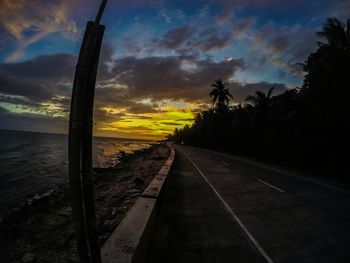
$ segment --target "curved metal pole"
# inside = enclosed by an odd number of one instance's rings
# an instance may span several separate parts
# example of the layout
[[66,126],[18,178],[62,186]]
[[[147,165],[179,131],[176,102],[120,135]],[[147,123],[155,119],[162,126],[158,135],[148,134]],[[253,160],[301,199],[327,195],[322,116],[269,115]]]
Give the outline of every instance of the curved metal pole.
[[86,97],[84,111],[85,114],[83,120],[82,142],[81,151],[82,156],[81,160],[82,164],[82,185],[84,197],[85,213],[85,217],[88,241],[92,262],[97,263],[101,262],[100,248],[98,238],[98,233],[96,223],[95,207],[93,190],[92,169],[92,151],[93,117],[93,109],[95,86],[98,62],[104,29],[104,26],[98,24],[97,28],[93,30],[92,37],[95,43],[91,58],[91,63],[89,69],[87,78],[88,78],[86,90]]
[[102,1],[97,14],[95,20],[95,25],[99,25],[100,23],[101,18],[103,13],[106,6],[107,0],[102,0]]
[[78,249],[81,262],[86,263],[90,262],[97,263],[101,262],[100,250],[97,231],[92,178],[92,139],[93,117],[93,105],[97,68],[102,40],[105,26],[99,24],[101,17],[107,1],[103,0],[94,23],[90,20],[87,24],[77,63],[73,86],[69,127],[69,179],[71,191],[71,199],[74,223],[76,228],[78,240]]

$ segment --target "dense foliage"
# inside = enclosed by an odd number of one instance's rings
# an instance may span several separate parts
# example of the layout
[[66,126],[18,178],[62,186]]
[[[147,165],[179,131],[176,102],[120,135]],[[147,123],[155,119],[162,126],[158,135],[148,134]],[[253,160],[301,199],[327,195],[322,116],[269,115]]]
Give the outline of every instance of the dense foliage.
[[301,88],[292,89],[276,96],[271,96],[273,88],[266,94],[258,90],[254,95],[247,96],[247,104],[229,107],[227,101],[232,97],[220,79],[213,83],[214,90],[209,94],[213,99],[214,107],[197,115],[193,125],[175,131],[168,139],[181,143],[226,151],[267,159],[329,175],[344,180],[349,170],[347,164],[349,160],[349,138],[350,134],[349,123],[350,59],[350,47],[349,24],[346,26],[336,18],[329,18],[317,35],[327,41],[318,43],[318,49],[309,55],[303,67],[306,74]]

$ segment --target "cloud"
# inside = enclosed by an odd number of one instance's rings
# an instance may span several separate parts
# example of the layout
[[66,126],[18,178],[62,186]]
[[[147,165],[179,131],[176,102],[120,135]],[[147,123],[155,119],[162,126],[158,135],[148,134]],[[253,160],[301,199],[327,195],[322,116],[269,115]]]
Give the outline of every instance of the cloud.
[[95,107],[100,108],[106,107],[115,108],[121,108],[130,107],[130,103],[131,99],[128,93],[127,89],[110,86],[104,87],[105,86],[101,86],[95,89]]
[[257,8],[261,9],[264,8],[277,7],[283,10],[284,9],[296,6],[300,6],[300,5],[305,2],[301,0],[286,0],[282,1],[270,0],[219,0],[217,1],[221,3],[228,7],[229,7],[242,10],[246,8]]
[[[269,74],[270,80],[273,72],[275,78],[279,81],[284,80],[290,85],[298,85],[297,80],[301,81],[303,74],[301,68],[296,66],[296,63],[303,62],[311,51],[316,47],[315,43],[317,40],[314,33],[315,29],[309,25],[291,24],[290,22],[280,23],[276,22],[279,17],[273,17],[267,20],[257,15],[242,18],[239,11],[245,8],[255,9],[268,8],[276,4],[283,11],[294,10],[300,6],[301,1],[285,1],[281,3],[270,0],[262,1],[250,0],[248,5],[245,1],[220,1],[222,8],[215,16],[212,8],[208,14],[204,24],[198,17],[198,12],[185,24],[177,23],[181,26],[172,28],[159,37],[147,37],[140,42],[130,37],[125,48],[130,51],[128,55],[143,57],[147,57],[159,55],[173,55],[203,57],[208,55],[218,58],[224,54],[230,56],[229,52],[234,56],[245,56],[246,70],[253,76]],[[285,71],[284,77],[276,72]],[[199,1],[198,6],[204,7],[203,3]],[[305,8],[311,9],[310,4]]]
[[194,45],[202,50],[202,51],[207,52],[213,51],[215,50],[222,49],[229,46],[230,44],[231,37],[229,34],[219,35],[217,31],[214,30],[212,31],[203,32],[202,34],[203,38]]
[[0,122],[3,127],[8,129],[17,130],[23,130],[39,132],[51,132],[53,131],[59,133],[67,133],[68,129],[68,122],[66,118],[58,117],[47,115],[28,113],[17,113],[11,112],[0,106]]
[[[0,64],[0,78],[3,85],[0,86],[0,93],[6,94],[12,96],[0,99],[2,102],[9,102],[11,97],[11,103],[21,104],[30,103],[33,107],[40,103],[51,103],[62,109],[69,110],[71,91],[77,57],[67,54],[62,53],[51,55],[42,55],[27,61],[15,63],[4,63]],[[125,94],[113,88],[114,84],[113,79],[102,79],[108,75],[108,63],[112,63],[111,57],[113,53],[108,46],[102,49],[101,54],[101,61],[99,65],[99,74],[98,79],[107,87],[99,89],[97,89],[96,96],[102,103],[109,104],[115,103],[120,96],[121,102],[126,98],[120,95]]]
[[299,66],[297,66],[297,63],[301,63],[305,61],[310,53],[316,49],[317,38],[312,30],[303,29],[298,25],[291,28],[289,27],[281,27],[275,30],[275,33],[271,34],[271,38],[267,40],[265,39],[263,44],[262,42],[263,49],[266,53],[268,58],[269,56],[272,59],[271,64],[278,66],[287,70],[290,74],[300,78],[303,76],[302,68]]
[[224,7],[222,11],[221,11],[215,16],[215,20],[218,25],[222,25],[230,23],[230,21],[234,16],[234,9],[229,7]]
[[[153,7],[157,12],[157,16],[158,20],[159,18],[163,20],[165,23],[170,24],[177,20],[181,20],[185,18],[185,16],[184,12],[180,9],[173,8],[171,9],[166,7],[166,5],[164,5],[164,1],[161,0],[155,1],[150,0],[148,4],[144,4],[148,6],[153,6]],[[146,1],[138,1],[141,2],[148,2]]]
[[157,42],[158,47],[170,49],[177,49],[179,48],[188,42],[190,37],[197,31],[194,27],[188,25],[184,25],[177,28],[169,30],[161,39],[154,41]]
[[[56,54],[52,55],[43,55],[27,61],[15,63],[0,63],[0,81],[2,85],[0,85],[0,104],[8,106],[20,115],[8,115],[11,120],[17,120],[21,123],[27,123],[36,121],[40,123],[39,119],[46,119],[42,122],[48,123],[51,115],[51,119],[56,121],[58,117],[63,119],[67,119],[70,105],[70,97],[74,71],[75,69],[76,58],[68,54]],[[23,120],[18,116],[23,114]],[[63,120],[59,123],[63,124]]]
[[[201,60],[188,59],[187,57],[175,56],[168,57],[150,57],[142,58],[128,57],[116,60],[115,65],[111,72],[117,82],[127,85],[129,95],[134,98],[138,98],[149,97],[155,99],[182,99],[189,100],[206,98],[208,95],[208,91],[213,80],[217,78],[227,79],[233,75],[237,69],[243,67],[243,61],[234,59],[229,61],[225,60],[219,62],[215,62],[209,59]],[[190,65],[190,68],[186,67],[186,64]]]
[[168,10],[164,8],[160,8],[158,12],[158,15],[163,18],[166,23],[171,23],[172,21]]
[[13,104],[23,109],[29,109],[41,113],[43,112],[62,115],[68,110],[70,100],[68,99],[71,93],[72,82],[75,69],[76,57],[66,54],[57,54],[53,55],[43,55],[27,61],[15,63],[0,63],[0,81],[3,85],[0,85],[0,102]]
[[[114,59],[112,50],[107,46],[102,51],[99,75],[95,95],[94,120],[96,135],[111,134],[122,136],[127,136],[128,131],[139,137],[146,136],[163,136],[175,127],[191,122],[194,113],[206,108],[209,101],[210,84],[219,77],[225,80],[232,78],[237,70],[244,70],[244,64],[242,60],[236,59],[217,61],[190,56],[147,57],[141,58],[129,57]],[[12,105],[9,109],[14,107],[23,113],[10,112],[5,109],[1,110],[1,120],[4,127],[15,129],[22,129],[26,125],[35,126],[35,130],[63,132],[67,131],[72,81],[76,57],[67,54],[43,55],[27,61],[16,63],[0,63],[0,80],[3,85],[0,86],[0,102],[7,106]],[[237,101],[244,101],[245,96],[252,93],[256,90],[267,90],[271,84],[265,83],[245,84],[233,83],[231,91]],[[284,86],[277,84],[272,84],[279,86],[276,91],[283,90]],[[167,101],[174,104],[173,108],[169,107]],[[171,115],[173,110],[177,108],[177,114]]]
[[9,62],[17,60],[23,56],[27,47],[37,42],[53,32],[60,32],[65,38],[76,39],[78,33],[76,24],[68,18],[70,7],[69,2],[63,1],[50,1],[50,2],[42,0],[20,0],[16,1],[8,0],[2,0],[0,3],[0,27],[4,29],[7,33],[15,39],[17,43],[17,49],[7,56],[6,62]]
[[101,109],[95,109],[94,112],[94,119],[96,123],[108,123],[115,122],[121,120],[121,117],[125,116],[125,113],[120,112],[118,113],[109,112],[109,111]]
[[[107,29],[104,41],[110,41],[102,47],[98,71],[94,114],[98,129],[116,129],[122,125],[125,132],[132,127],[125,127],[127,123],[144,131],[143,126],[154,131],[165,129],[180,120],[191,123],[193,113],[208,108],[210,85],[216,78],[233,81],[230,86],[236,102],[244,102],[246,96],[252,94],[257,90],[266,91],[273,85],[277,94],[286,90],[286,86],[280,83],[283,79],[289,86],[301,79],[301,68],[296,66],[295,62],[303,62],[307,56],[316,46],[315,27],[322,23],[321,16],[340,13],[345,16],[350,5],[345,1],[337,0],[328,7],[323,3],[298,1],[254,0],[220,0],[209,3],[199,0],[185,6],[182,10],[176,8],[184,3],[172,3],[160,0],[132,0],[128,1],[111,1],[108,5],[104,18]],[[82,0],[71,1],[53,0],[0,0],[0,49],[7,62],[0,64],[0,102],[6,109],[0,108],[0,114],[29,125],[43,118],[45,123],[52,121],[66,125],[62,120],[67,120],[70,103],[71,90],[77,57],[67,54],[42,55],[26,61],[13,63],[25,57],[27,51],[40,52],[36,48],[52,43],[43,41],[59,36],[64,38],[63,50],[72,50],[72,45],[67,46],[66,39],[74,41],[79,33],[75,21],[80,23],[83,17],[94,17],[98,1],[87,2]],[[235,77],[246,78],[249,83],[245,84],[235,81]],[[304,8],[297,20],[293,16],[300,7]],[[174,116],[168,117],[174,110],[178,110]],[[15,115],[15,111],[22,112],[23,120],[19,114]],[[316,15],[314,7],[320,7]],[[268,79],[273,83],[263,82]],[[135,15],[135,10],[141,13]]]
[[204,18],[208,17],[209,13],[209,6],[210,5],[206,4],[198,10],[198,14],[199,18]]
[[133,114],[139,114],[152,113],[156,113],[161,111],[156,109],[151,105],[147,105],[139,103],[134,103],[136,104],[132,106],[128,108],[127,107],[127,111]]
[[51,98],[52,92],[41,84],[24,81],[14,77],[4,75],[0,75],[0,93],[10,95],[21,96],[26,98],[30,100],[30,101],[39,102],[45,101]]
[[256,23],[256,19],[252,17],[248,17],[240,20],[234,26],[232,34],[235,39],[241,39],[247,36],[247,33],[251,30],[252,26]]
[[177,126],[178,124],[178,122],[160,122],[163,124],[173,126]]
[[350,9],[350,5],[349,1],[343,0],[337,0],[334,2],[336,2],[334,6],[330,7],[331,10],[329,10],[327,16],[330,17],[337,17],[340,19],[344,20],[344,21],[349,18]]
[[26,40],[21,41],[17,49],[8,55],[8,57],[4,60],[7,62],[15,61],[20,59],[21,58],[25,55],[25,49],[30,45],[40,40],[49,34],[51,32],[43,31],[32,36],[25,39]]
[[72,79],[75,69],[75,65],[77,61],[77,57],[64,53],[49,55],[42,55],[38,56],[33,59],[27,61],[16,63],[0,63],[0,72],[15,77],[21,76],[21,78],[28,78],[33,79],[37,78],[41,79],[62,78],[67,78]]
[[[148,46],[148,52],[153,53],[159,48],[172,51],[176,51],[177,54],[198,55],[199,52],[210,52],[228,47],[232,38],[230,32],[220,32],[213,28],[207,28],[195,27],[191,25],[185,24],[184,25],[171,29],[165,33],[162,37],[158,38],[154,38]],[[137,47],[140,52],[141,50],[140,45],[138,43]]]
[[284,84],[280,83],[270,83],[262,81],[262,82],[251,83],[245,84],[234,82],[230,84],[230,91],[234,98],[233,102],[238,103],[244,103],[246,98],[248,95],[252,95],[257,91],[268,92],[268,90],[272,87],[274,87],[273,95],[277,95],[282,93],[286,91],[288,89],[287,88]]
[[[249,56],[245,56],[246,68],[247,70],[260,73],[269,70],[274,69],[278,72],[285,71],[285,77],[292,76],[297,79],[301,79],[303,76],[302,68],[296,65],[297,63],[304,62],[310,52],[316,48],[316,44],[317,39],[312,29],[308,28],[304,28],[297,24],[293,25],[278,25],[271,21],[261,25],[257,24],[255,18],[248,18],[240,21],[234,28],[232,34],[234,40],[244,47]],[[281,77],[280,73],[277,77]]]

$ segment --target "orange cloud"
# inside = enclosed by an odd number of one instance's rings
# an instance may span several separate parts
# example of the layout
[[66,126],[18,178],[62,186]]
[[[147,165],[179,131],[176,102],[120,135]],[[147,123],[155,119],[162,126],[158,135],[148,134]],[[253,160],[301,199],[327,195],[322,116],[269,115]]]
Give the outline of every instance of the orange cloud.
[[[64,37],[72,39],[75,39],[77,35],[77,28],[75,22],[69,20],[69,4],[65,2],[58,3],[53,1],[49,3],[47,1],[39,0],[33,0],[29,1],[25,0],[3,0],[0,4],[0,26],[4,28],[18,43],[16,50],[7,57],[6,61],[10,62],[17,60],[23,56],[27,47],[32,44],[42,39],[52,32],[61,32]],[[27,32],[31,32],[30,36],[26,36]]]

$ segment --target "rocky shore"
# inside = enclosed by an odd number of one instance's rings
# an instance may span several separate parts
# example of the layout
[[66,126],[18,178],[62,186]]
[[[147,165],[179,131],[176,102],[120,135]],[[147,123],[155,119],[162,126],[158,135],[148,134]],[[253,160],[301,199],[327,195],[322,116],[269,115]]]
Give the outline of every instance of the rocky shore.
[[[76,249],[76,237],[73,227],[70,203],[70,196],[68,186],[54,190],[51,194],[39,199],[35,199],[4,217],[0,223],[0,257],[2,262],[79,262]],[[124,156],[122,162],[112,168],[94,168],[95,198],[100,244],[102,245],[115,228],[121,221],[127,212],[155,175],[169,156],[170,150],[166,145],[158,144],[148,149],[136,152],[131,155]]]

